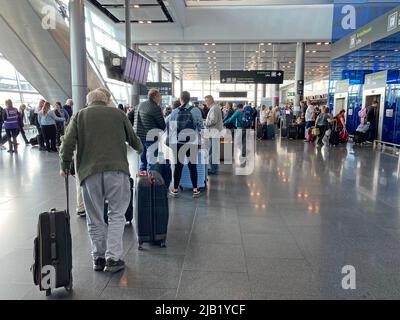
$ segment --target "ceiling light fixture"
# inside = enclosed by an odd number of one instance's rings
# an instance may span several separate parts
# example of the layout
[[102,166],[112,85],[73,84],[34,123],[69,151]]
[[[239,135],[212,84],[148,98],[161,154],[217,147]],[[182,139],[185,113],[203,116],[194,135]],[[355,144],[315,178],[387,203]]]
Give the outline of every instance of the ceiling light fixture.
[[271,44],[273,43],[268,43],[269,46],[273,45]]
[[325,42],[325,45],[329,45],[331,43],[329,42]]
[[212,46],[215,46],[217,44],[213,43],[212,42]]
[[140,8],[140,5],[136,4],[135,3],[134,8]]
[[208,43],[204,43],[205,47],[206,46],[210,45]]
[[147,23],[148,24],[152,24],[152,21],[148,20]]
[[143,24],[145,22],[141,20],[140,19],[139,24]]
[[318,47],[319,46],[323,44],[320,42],[317,43]]

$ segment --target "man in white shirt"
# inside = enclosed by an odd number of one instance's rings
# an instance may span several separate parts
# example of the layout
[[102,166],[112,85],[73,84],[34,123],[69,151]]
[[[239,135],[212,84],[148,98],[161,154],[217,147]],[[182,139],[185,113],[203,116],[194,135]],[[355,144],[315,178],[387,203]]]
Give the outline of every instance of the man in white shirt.
[[315,122],[313,118],[314,116],[315,108],[311,103],[307,102],[307,108],[305,114],[305,141],[307,141],[308,129],[314,126],[315,124]]
[[[223,124],[222,113],[220,108],[215,102],[212,96],[209,95],[205,97],[205,102],[209,110],[205,123],[206,129],[215,129],[221,132],[223,128]],[[218,164],[214,162],[219,158],[219,138],[209,138],[209,148],[210,166],[209,175],[216,175],[218,172]]]

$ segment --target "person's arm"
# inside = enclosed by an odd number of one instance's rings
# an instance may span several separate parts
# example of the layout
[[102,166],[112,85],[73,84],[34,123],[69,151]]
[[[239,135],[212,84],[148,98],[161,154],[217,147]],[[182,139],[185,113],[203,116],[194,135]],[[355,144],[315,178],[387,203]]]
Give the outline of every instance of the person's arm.
[[134,131],[132,126],[128,118],[124,117],[123,118],[125,131],[126,133],[126,140],[130,146],[140,154],[143,150],[143,145],[141,141],[137,136]]
[[57,122],[64,122],[66,119],[63,117],[59,117],[56,115],[54,111],[50,111],[49,113],[50,117],[54,119]]
[[234,123],[236,119],[238,116],[238,112],[235,112],[229,119],[225,120],[224,125],[227,125],[231,123]]
[[76,147],[77,141],[78,132],[77,119],[78,114],[72,117],[69,125],[66,130],[60,150],[60,165],[61,171],[66,172],[64,171],[69,171],[71,164],[73,160],[73,154]]
[[161,108],[157,107],[157,113],[155,115],[155,120],[157,124],[158,128],[159,129],[164,131],[166,127],[165,121],[163,116]]

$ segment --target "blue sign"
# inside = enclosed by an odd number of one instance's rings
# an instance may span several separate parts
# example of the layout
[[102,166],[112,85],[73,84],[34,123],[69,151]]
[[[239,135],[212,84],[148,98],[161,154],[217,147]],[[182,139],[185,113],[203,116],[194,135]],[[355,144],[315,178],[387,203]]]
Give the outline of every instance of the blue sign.
[[399,5],[399,0],[392,1],[388,0],[377,1],[359,0],[346,1],[342,0],[340,1],[335,1],[333,22],[332,41],[334,42],[350,34],[377,18],[383,15],[392,9]]

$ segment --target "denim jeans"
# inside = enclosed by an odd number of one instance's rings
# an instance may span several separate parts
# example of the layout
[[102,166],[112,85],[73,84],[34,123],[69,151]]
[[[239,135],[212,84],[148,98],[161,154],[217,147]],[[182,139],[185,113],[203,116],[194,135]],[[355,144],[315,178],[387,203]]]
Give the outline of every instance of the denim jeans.
[[[139,170],[142,171],[148,171],[153,170],[155,163],[156,165],[158,154],[158,147],[153,154],[149,154],[148,150],[150,146],[151,146],[155,143],[141,140],[144,147],[143,150],[142,154],[140,156],[140,165]],[[155,159],[150,159],[153,158]]]

